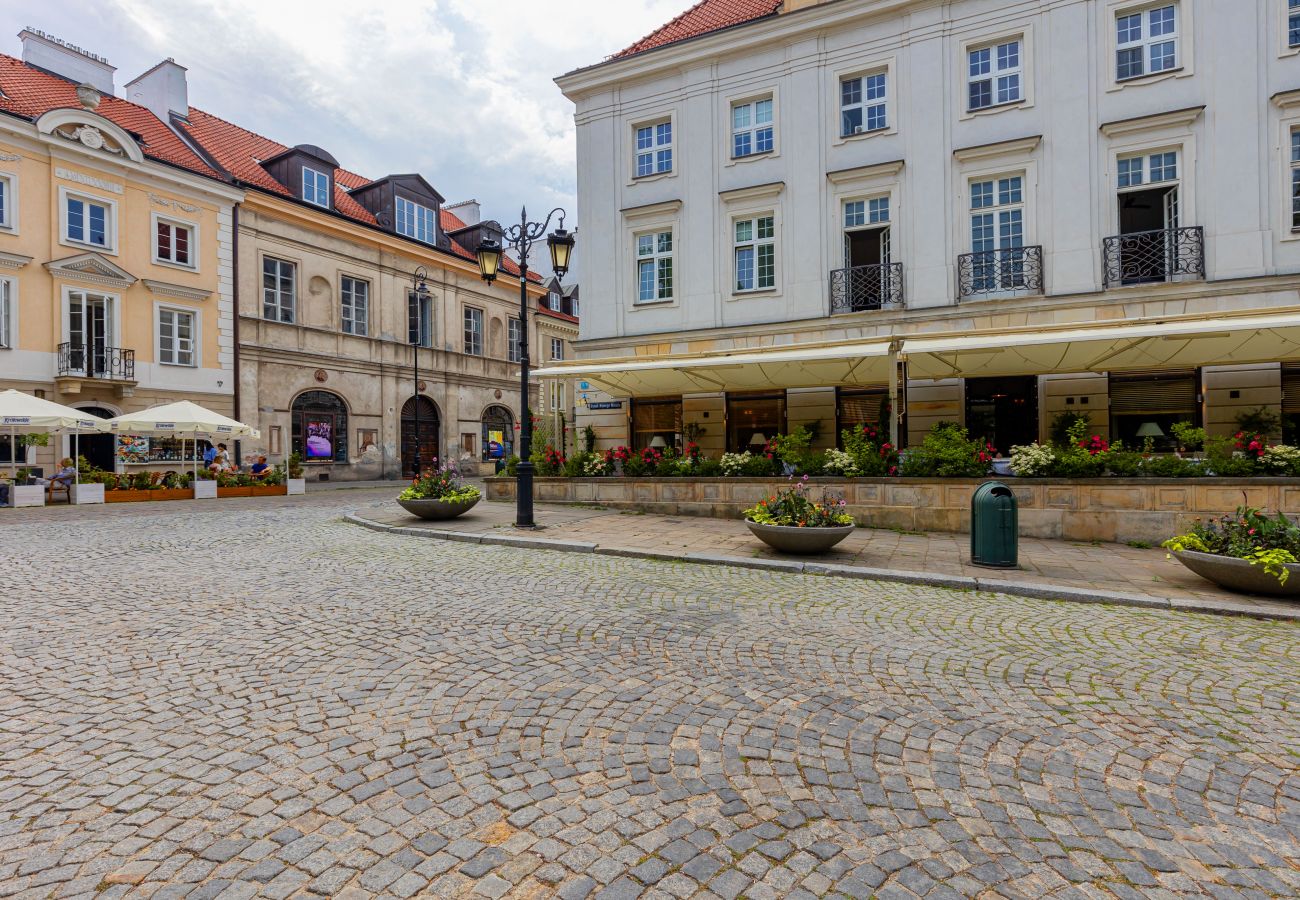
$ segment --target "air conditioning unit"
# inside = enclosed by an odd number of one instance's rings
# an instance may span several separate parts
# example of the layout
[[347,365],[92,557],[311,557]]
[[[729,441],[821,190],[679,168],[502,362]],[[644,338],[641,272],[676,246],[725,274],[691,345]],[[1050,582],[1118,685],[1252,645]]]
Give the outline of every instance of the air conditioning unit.
[[863,133],[864,129],[863,125],[858,125],[854,127],[853,134],[855,135]]

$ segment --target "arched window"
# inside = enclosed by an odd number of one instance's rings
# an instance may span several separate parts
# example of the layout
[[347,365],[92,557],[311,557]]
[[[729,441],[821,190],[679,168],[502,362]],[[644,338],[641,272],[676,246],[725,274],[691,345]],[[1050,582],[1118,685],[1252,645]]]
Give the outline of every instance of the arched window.
[[512,414],[509,409],[498,405],[492,405],[485,410],[482,420],[482,460],[487,461],[504,458],[513,453],[515,440]]
[[348,443],[347,412],[346,406],[340,397],[328,391],[309,391],[298,396],[292,406],[292,448],[305,462],[346,463]]

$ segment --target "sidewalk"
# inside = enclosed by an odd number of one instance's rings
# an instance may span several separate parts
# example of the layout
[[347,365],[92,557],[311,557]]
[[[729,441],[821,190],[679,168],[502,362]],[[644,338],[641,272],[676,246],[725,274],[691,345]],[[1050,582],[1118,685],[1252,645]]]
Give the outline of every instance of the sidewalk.
[[814,574],[872,578],[1085,602],[1102,602],[1283,619],[1300,620],[1300,602],[1254,598],[1223,591],[1168,558],[1162,549],[1140,549],[1118,544],[1088,544],[1027,538],[1020,539],[1019,570],[994,570],[969,565],[968,534],[910,533],[861,528],[828,554],[816,557],[792,557],[774,552],[751,535],[742,521],[647,514],[598,508],[537,504],[535,517],[538,530],[514,530],[514,504],[483,502],[459,519],[430,523],[412,517],[395,504],[362,509],[348,520],[370,527],[436,538],[668,559],[769,568]]

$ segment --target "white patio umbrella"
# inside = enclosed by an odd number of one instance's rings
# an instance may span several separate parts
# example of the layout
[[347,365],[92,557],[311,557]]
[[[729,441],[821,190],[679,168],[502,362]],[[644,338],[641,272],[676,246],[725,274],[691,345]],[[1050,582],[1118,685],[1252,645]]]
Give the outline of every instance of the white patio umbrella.
[[201,436],[209,438],[218,437],[261,437],[258,430],[189,401],[177,401],[136,412],[124,414],[109,420],[105,423],[113,433],[139,435],[162,434],[180,436],[182,440],[182,460],[184,451],[184,442],[187,436],[195,442],[194,473],[197,477],[197,439]]
[[[80,433],[105,432],[109,430],[107,421],[94,417],[81,410],[65,406],[12,389],[0,392],[0,425],[9,431],[11,444],[11,478],[16,478],[16,435],[56,432],[68,432],[74,435],[74,455],[79,458],[79,443],[76,439]],[[79,484],[79,470],[75,482]]]

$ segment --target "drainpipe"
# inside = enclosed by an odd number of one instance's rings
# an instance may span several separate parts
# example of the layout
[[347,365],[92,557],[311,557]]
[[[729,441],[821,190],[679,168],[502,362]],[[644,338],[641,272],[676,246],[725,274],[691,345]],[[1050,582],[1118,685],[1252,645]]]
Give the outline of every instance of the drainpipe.
[[893,341],[889,349],[890,359],[889,400],[890,406],[890,442],[896,450],[900,447],[899,440],[900,425],[899,394],[899,363],[906,361],[906,356],[901,350],[902,341]]
[[[234,419],[242,422],[241,398],[240,343],[240,292],[239,269],[239,216],[241,204],[237,201],[232,208],[232,272],[233,332],[232,336],[233,350],[233,391]],[[236,439],[234,452],[236,464],[242,465],[242,441]]]

